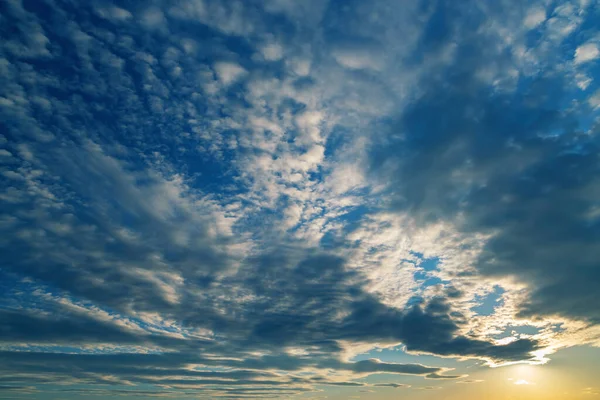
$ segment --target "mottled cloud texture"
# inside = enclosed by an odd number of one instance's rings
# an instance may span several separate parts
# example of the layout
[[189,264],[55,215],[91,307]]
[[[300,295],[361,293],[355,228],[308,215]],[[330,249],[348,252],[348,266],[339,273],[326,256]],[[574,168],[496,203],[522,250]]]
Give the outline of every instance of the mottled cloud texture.
[[[450,1],[251,1],[193,0],[139,2],[111,1],[5,0],[0,5],[0,393],[195,398],[306,398],[334,386],[376,390],[406,390],[405,376],[426,387],[465,376],[440,361],[442,357],[494,365],[547,362],[552,353],[564,347],[600,344],[600,176],[598,108],[598,7],[594,2]],[[425,355],[426,362],[381,361],[373,349],[397,349],[406,355]]]

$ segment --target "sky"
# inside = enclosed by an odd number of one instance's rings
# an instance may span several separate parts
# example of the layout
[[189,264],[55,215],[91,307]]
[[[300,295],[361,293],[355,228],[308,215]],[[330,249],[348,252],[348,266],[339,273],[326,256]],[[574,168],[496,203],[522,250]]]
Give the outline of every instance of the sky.
[[89,0],[0,0],[0,399],[159,398],[184,399],[233,399],[586,400],[600,397],[600,3],[596,0],[404,0]]

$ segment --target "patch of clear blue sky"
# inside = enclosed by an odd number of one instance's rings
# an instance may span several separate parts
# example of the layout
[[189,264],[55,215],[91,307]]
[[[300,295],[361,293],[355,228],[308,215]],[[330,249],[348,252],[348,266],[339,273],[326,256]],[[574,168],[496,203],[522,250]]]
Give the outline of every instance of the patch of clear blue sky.
[[508,325],[503,331],[503,332],[494,336],[495,339],[501,339],[509,336],[513,336],[513,334],[524,335],[534,335],[539,333],[542,329],[532,326],[528,325],[518,326],[512,325]]
[[474,302],[478,304],[470,309],[475,312],[479,315],[493,315],[495,308],[503,304],[502,296],[505,291],[501,286],[495,285],[493,291],[483,296],[475,296]]
[[433,257],[425,258],[423,254],[418,252],[411,252],[411,254],[417,257],[417,261],[406,260],[415,265],[415,271],[413,275],[415,281],[419,283],[419,287],[414,290],[421,291],[429,287],[441,284],[448,283],[435,275],[435,272],[439,271],[439,264],[443,261],[438,257]]

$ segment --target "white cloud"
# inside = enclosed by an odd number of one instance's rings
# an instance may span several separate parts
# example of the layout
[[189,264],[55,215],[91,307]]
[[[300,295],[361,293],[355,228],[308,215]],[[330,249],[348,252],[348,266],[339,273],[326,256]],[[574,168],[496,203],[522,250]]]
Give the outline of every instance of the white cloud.
[[310,74],[311,67],[311,63],[310,60],[301,58],[296,58],[289,61],[289,66],[294,73],[300,76],[306,76]]
[[596,43],[587,43],[580,46],[576,49],[574,57],[575,64],[580,64],[594,60],[600,57],[600,50]]
[[547,33],[549,39],[556,41],[560,41],[562,40],[571,34],[579,27],[583,20],[579,12],[579,8],[570,3],[566,3],[559,6],[554,10],[553,15],[546,23]]
[[535,7],[530,9],[527,14],[525,18],[524,22],[525,28],[532,29],[538,26],[546,20],[546,10],[542,7]]
[[577,86],[582,90],[586,90],[592,81],[592,79],[586,75],[585,74],[578,73],[575,77]]
[[327,182],[331,185],[332,190],[337,194],[342,194],[350,190],[365,186],[364,168],[357,162],[341,163],[335,166],[334,168],[327,178]]
[[369,49],[353,48],[341,48],[333,50],[332,55],[337,62],[344,67],[350,69],[365,69],[380,70],[383,66],[383,61],[381,55],[373,52]]
[[284,215],[283,226],[285,230],[292,228],[297,225],[300,221],[302,217],[303,211],[303,206],[297,203],[293,203],[284,211]]
[[279,43],[273,42],[269,42],[261,47],[260,50],[265,60],[270,61],[277,61],[283,58],[283,47]]
[[248,74],[246,70],[238,64],[233,62],[219,62],[214,65],[215,70],[220,81],[223,85],[227,86],[237,81],[245,75]]
[[163,30],[167,28],[167,22],[166,18],[164,14],[160,9],[155,7],[151,7],[143,12],[141,16],[141,22],[146,28],[159,30]]
[[296,117],[295,121],[302,134],[300,138],[302,142],[313,143],[318,143],[322,141],[321,134],[320,125],[324,117],[323,113],[319,111],[305,111]]
[[132,18],[132,14],[127,10],[114,6],[102,8],[96,10],[97,14],[102,17],[116,22],[120,22],[128,20]]
[[11,158],[12,156],[12,155],[9,151],[4,149],[0,149],[0,158]]
[[588,103],[589,103],[591,107],[595,109],[600,108],[600,90],[598,90],[588,99]]
[[[190,0],[181,2],[174,2],[173,6],[169,11],[169,15],[179,19],[200,22],[229,35],[251,35],[255,29],[255,25],[263,26],[259,21],[255,21],[249,14],[244,2],[225,2],[218,0]],[[255,18],[260,18],[256,15]]]

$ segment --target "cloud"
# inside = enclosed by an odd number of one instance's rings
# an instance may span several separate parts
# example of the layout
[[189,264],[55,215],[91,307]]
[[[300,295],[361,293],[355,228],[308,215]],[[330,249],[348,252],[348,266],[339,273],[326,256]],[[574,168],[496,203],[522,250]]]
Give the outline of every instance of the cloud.
[[[406,342],[410,349],[506,360],[526,357],[535,347],[500,346],[464,338],[453,344],[457,327],[445,314],[434,315],[417,307],[406,313],[386,306],[364,290],[364,277],[346,269],[344,259],[315,249],[288,246],[239,261],[228,246],[234,243],[227,233],[218,233],[215,218],[220,213],[219,208],[195,196],[181,180],[165,177],[153,170],[132,171],[126,162],[108,154],[102,147],[89,141],[80,146],[66,143],[60,150],[41,152],[35,145],[29,146],[22,162],[35,162],[41,173],[34,177],[21,170],[24,184],[36,189],[13,206],[19,219],[18,234],[4,244],[5,256],[12,260],[8,270],[41,281],[66,294],[93,302],[94,306],[74,302],[65,297],[41,294],[46,305],[55,304],[57,308],[49,314],[18,309],[3,312],[2,340],[7,343],[82,346],[97,344],[120,346],[136,346],[181,354],[182,362],[244,369],[297,371],[302,368],[313,368],[316,372],[331,368],[357,377],[376,373],[393,373],[419,375],[435,379],[452,378],[436,367],[368,361],[342,364],[340,341],[359,342],[375,340],[391,343]],[[291,346],[311,349],[309,357],[246,357],[236,362],[225,360],[240,352],[264,351],[281,354]],[[164,369],[161,373],[163,384],[184,388],[196,385],[216,384],[221,381],[195,374],[194,383],[171,378]],[[157,383],[146,378],[148,371],[121,372],[111,363],[104,372],[116,376],[124,382]],[[185,358],[185,351],[203,349],[220,355],[223,359]],[[18,210],[32,203],[44,204],[49,211],[27,216]],[[61,185],[48,184],[40,177],[59,173],[64,179]],[[284,380],[260,381],[264,385],[289,385],[294,381]],[[228,349],[213,341],[215,333],[228,339]],[[84,375],[103,373],[94,367],[83,364]],[[422,330],[434,332],[424,341],[417,337]],[[253,385],[259,382],[241,379],[235,385]],[[69,374],[54,368],[36,372]],[[170,363],[172,358],[166,356],[155,361]],[[85,204],[84,209],[75,209],[69,204]],[[186,375],[186,371],[175,371],[172,376]],[[103,192],[113,193],[109,202]],[[26,304],[26,297],[17,301],[22,306]],[[193,309],[187,306],[189,301],[197,303]],[[25,368],[21,363],[12,369]],[[227,316],[221,309],[234,313]],[[112,315],[102,309],[113,309]]]
[[[162,30],[167,29],[167,21],[163,11],[156,7],[152,7],[143,11],[140,20],[145,27],[149,29],[153,29]],[[123,13],[116,12],[117,15],[123,15]],[[113,13],[114,16],[114,10]]]
[[238,80],[248,72],[239,65],[235,63],[229,62],[220,62],[215,64],[214,68],[220,81],[226,86]]
[[461,380],[463,381],[458,381],[455,383],[460,384],[467,384],[478,383],[485,382],[482,380]]
[[400,388],[404,388],[411,387],[408,385],[392,383],[381,383],[379,384],[374,384],[373,386],[379,387],[383,387]]
[[[304,374],[294,374],[295,370],[288,370],[284,373],[271,371],[261,371],[250,366],[251,369],[239,369],[234,362],[227,370],[208,371],[204,368],[199,369],[191,366],[195,364],[228,366],[228,359],[213,360],[199,356],[178,353],[156,354],[123,353],[119,354],[76,354],[44,353],[34,352],[0,352],[3,365],[0,369],[5,372],[3,381],[17,386],[24,379],[33,380],[42,383],[62,378],[68,383],[109,383],[148,384],[161,385],[170,389],[188,390],[201,389],[207,393],[220,393],[237,395],[265,392],[294,394],[309,391],[312,385],[325,385],[355,387],[366,385],[363,383],[329,379],[325,375],[308,377]],[[119,388],[108,389],[107,393],[118,394]],[[312,364],[307,358],[303,368]],[[18,375],[12,376],[13,371],[19,371]],[[169,395],[168,389],[164,394]]]
[[451,222],[458,233],[488,235],[479,255],[472,264],[483,276],[513,276],[530,286],[530,296],[520,304],[519,316],[530,318],[555,315],[598,323],[600,314],[588,305],[599,300],[595,287],[600,277],[593,266],[597,255],[598,221],[590,214],[595,205],[598,163],[595,155],[598,145],[595,135],[584,135],[577,126],[578,115],[586,109],[569,111],[561,109],[560,102],[568,95],[569,83],[560,71],[553,71],[549,65],[544,75],[529,81],[517,92],[500,93],[474,78],[474,72],[486,64],[507,62],[505,53],[488,53],[497,39],[493,37],[469,37],[449,39],[460,43],[453,64],[441,66],[436,73],[440,80],[427,78],[422,81],[420,95],[404,109],[372,155],[373,173],[389,182],[391,207],[400,213],[409,213],[422,227],[442,221]]
[[14,310],[1,310],[2,324],[0,328],[0,341],[7,343],[41,343],[64,344],[113,343],[129,344],[140,343],[143,339],[132,333],[109,324],[104,324],[91,318],[50,316]]
[[96,11],[98,15],[104,18],[108,19],[112,21],[119,22],[126,21],[132,18],[132,14],[128,10],[114,6],[103,8],[98,8]]
[[248,7],[244,3],[238,2],[225,2],[210,0],[190,0],[186,1],[177,1],[172,4],[166,4],[169,9],[169,14],[175,18],[185,21],[197,21],[216,30],[228,35],[251,35],[257,29],[256,26],[264,26],[261,15],[252,6]]
[[529,30],[538,26],[546,20],[546,10],[542,7],[535,7],[530,9],[526,15],[524,22],[524,24]]
[[273,42],[269,42],[260,48],[261,53],[265,60],[270,61],[278,61],[282,59],[284,51],[283,47],[279,43]]
[[377,59],[381,55],[374,54],[372,49],[367,50],[359,48],[341,48],[333,50],[332,54],[336,61],[343,67],[354,70],[367,69],[372,69],[377,70],[381,68],[381,62]]
[[586,90],[588,86],[592,83],[592,79],[585,75],[586,74],[576,74],[576,78],[577,86],[582,90]]
[[[593,325],[598,319],[596,302],[597,172],[595,127],[576,128],[581,114],[597,106],[593,96],[564,109],[572,89],[595,87],[573,71],[573,46],[555,59],[547,55],[548,43],[558,43],[582,24],[585,14],[574,8],[543,9],[445,1],[398,6],[392,2],[311,2],[269,1],[259,4],[236,1],[186,0],[125,9],[106,3],[83,4],[74,9],[44,1],[36,9],[15,0],[6,4],[0,51],[0,127],[1,196],[0,383],[6,390],[147,397],[278,398],[336,387],[374,390],[378,387],[404,387],[397,383],[368,384],[358,380],[376,374],[410,375],[411,379],[452,380],[464,377],[433,357],[430,365],[354,358],[367,350],[402,345],[411,358],[425,354],[462,359],[471,358],[495,364],[538,360],[553,333],[497,337],[516,318],[580,318]],[[475,315],[473,302],[487,298],[495,284],[503,287],[502,301],[486,315]],[[540,34],[539,48],[531,48],[529,38]]]
[[592,61],[599,57],[600,57],[600,51],[596,43],[587,43],[577,47],[575,52],[574,59],[575,64],[580,64]]
[[600,90],[597,91],[589,97],[588,102],[589,104],[594,110],[599,108],[600,106]]

